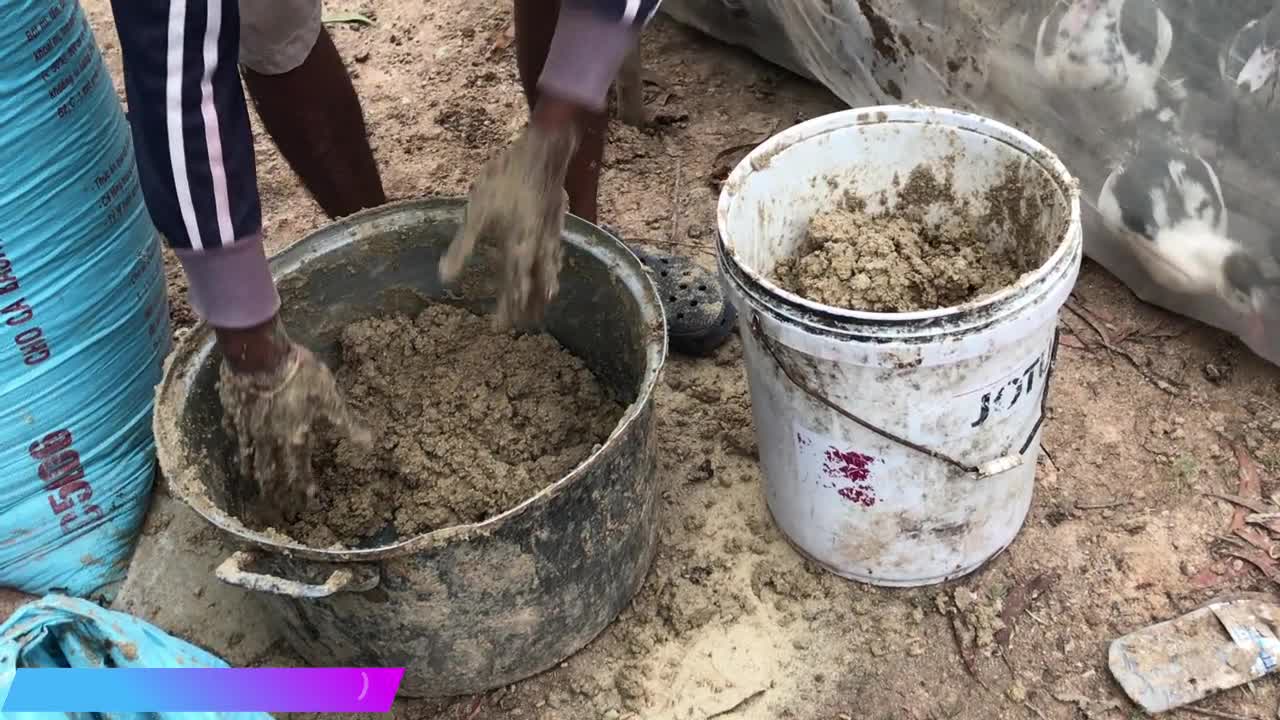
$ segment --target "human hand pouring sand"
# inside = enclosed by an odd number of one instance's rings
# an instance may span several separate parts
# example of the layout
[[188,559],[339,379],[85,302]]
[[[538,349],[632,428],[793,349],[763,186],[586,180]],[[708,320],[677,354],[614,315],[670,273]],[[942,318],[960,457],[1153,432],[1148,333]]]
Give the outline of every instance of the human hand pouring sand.
[[472,189],[464,225],[440,263],[441,276],[447,283],[455,280],[478,243],[497,242],[502,254],[496,325],[501,329],[534,327],[542,320],[546,306],[557,292],[562,252],[561,236],[568,199],[563,189],[568,166],[577,145],[576,134],[568,122],[539,123],[536,115],[535,122],[512,147],[489,164]]

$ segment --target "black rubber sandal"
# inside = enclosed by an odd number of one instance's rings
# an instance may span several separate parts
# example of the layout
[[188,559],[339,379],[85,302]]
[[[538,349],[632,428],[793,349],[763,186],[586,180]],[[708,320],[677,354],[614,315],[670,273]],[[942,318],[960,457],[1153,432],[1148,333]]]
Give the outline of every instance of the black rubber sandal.
[[629,247],[651,272],[662,299],[666,315],[670,348],[675,352],[688,356],[701,357],[709,355],[726,342],[734,330],[737,316],[732,304],[724,298],[716,278],[688,258],[677,256],[651,246],[627,243]]

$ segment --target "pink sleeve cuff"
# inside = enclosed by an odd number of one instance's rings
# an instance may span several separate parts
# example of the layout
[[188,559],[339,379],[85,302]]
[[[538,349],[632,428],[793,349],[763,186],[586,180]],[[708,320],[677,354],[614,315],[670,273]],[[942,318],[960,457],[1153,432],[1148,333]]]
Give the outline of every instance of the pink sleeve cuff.
[[566,3],[562,5],[554,37],[538,86],[541,91],[597,112],[604,110],[607,104],[608,92],[624,60],[639,38],[636,28],[623,23],[602,18],[590,10],[573,7]]
[[189,301],[195,311],[212,327],[230,329],[244,329],[261,325],[276,315],[280,306],[280,300],[269,268],[261,234],[241,239],[229,246],[197,251],[182,249],[175,250],[187,276],[189,287]]

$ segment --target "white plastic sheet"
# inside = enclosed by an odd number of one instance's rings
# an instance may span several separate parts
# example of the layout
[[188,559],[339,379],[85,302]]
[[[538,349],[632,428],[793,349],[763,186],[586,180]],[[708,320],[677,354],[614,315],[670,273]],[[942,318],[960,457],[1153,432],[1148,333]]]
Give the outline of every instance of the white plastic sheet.
[[1280,35],[1280,0],[970,0],[666,0],[662,7],[674,19],[818,81],[851,106],[918,101],[970,110],[1016,125],[1057,152],[1081,182],[1085,204],[1086,253],[1120,279],[1142,299],[1231,332],[1272,363],[1280,364]]

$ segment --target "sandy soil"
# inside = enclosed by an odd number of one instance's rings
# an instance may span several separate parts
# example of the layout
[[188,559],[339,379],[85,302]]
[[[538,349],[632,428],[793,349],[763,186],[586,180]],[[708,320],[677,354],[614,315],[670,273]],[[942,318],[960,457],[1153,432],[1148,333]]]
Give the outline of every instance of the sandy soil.
[[[1045,257],[1026,258],[1017,243],[1007,241],[1002,228],[994,232],[1003,243],[992,242],[991,224],[979,219],[983,213],[994,214],[996,201],[983,197],[957,197],[952,187],[953,161],[944,167],[916,166],[903,182],[895,176],[898,199],[887,206],[871,212],[867,199],[851,194],[811,218],[807,234],[796,255],[779,261],[772,277],[783,288],[811,300],[835,307],[893,313],[958,306],[1009,287],[1024,273],[1040,267]],[[983,194],[1002,198],[1007,190],[1004,185]],[[943,220],[929,220],[940,209]],[[1061,235],[1063,224],[1054,235]]]
[[314,547],[369,547],[368,542],[387,543],[383,528],[394,529],[394,537],[404,539],[445,527],[483,521],[509,510],[566,475],[606,441],[627,408],[612,397],[581,360],[569,353],[550,334],[518,335],[493,329],[493,318],[446,305],[434,305],[415,317],[401,315],[363,320],[344,329],[341,336],[341,367],[336,376],[338,386],[378,442],[368,451],[346,441],[322,443],[314,461],[317,490],[314,508],[281,531]]
[[[394,716],[407,719],[748,718],[847,719],[1127,718],[1135,715],[1105,670],[1106,645],[1118,635],[1194,608],[1215,592],[1195,587],[1191,576],[1216,562],[1212,546],[1227,527],[1232,508],[1204,494],[1236,491],[1238,470],[1231,443],[1243,445],[1266,468],[1263,496],[1280,488],[1280,388],[1275,370],[1220,333],[1141,304],[1112,278],[1088,264],[1062,322],[1066,335],[1053,393],[1037,496],[1024,532],[1012,548],[981,573],[945,588],[888,592],[850,584],[813,570],[777,535],[763,507],[739,344],[733,342],[711,361],[672,360],[658,400],[663,491],[662,544],[653,572],[630,610],[592,645],[551,673],[484,696],[441,702],[400,701]],[[373,11],[376,27],[333,29],[364,101],[388,189],[395,197],[461,193],[486,158],[515,134],[525,116],[509,44],[510,9],[508,3],[384,0],[329,9]],[[653,129],[616,128],[604,171],[603,219],[630,235],[680,247],[711,267],[715,182],[746,148],[786,125],[838,108],[827,92],[659,18],[646,37]],[[320,214],[263,135],[257,147],[270,248],[279,249],[322,222]],[[1216,697],[1209,706],[1255,718],[1273,717],[1279,694],[1273,682]],[[119,64],[106,0],[86,2],[114,68]],[[1260,575],[1249,568],[1218,587],[1267,588]],[[998,624],[1015,625],[1005,645]],[[174,274],[174,296],[181,300],[180,276]]]

